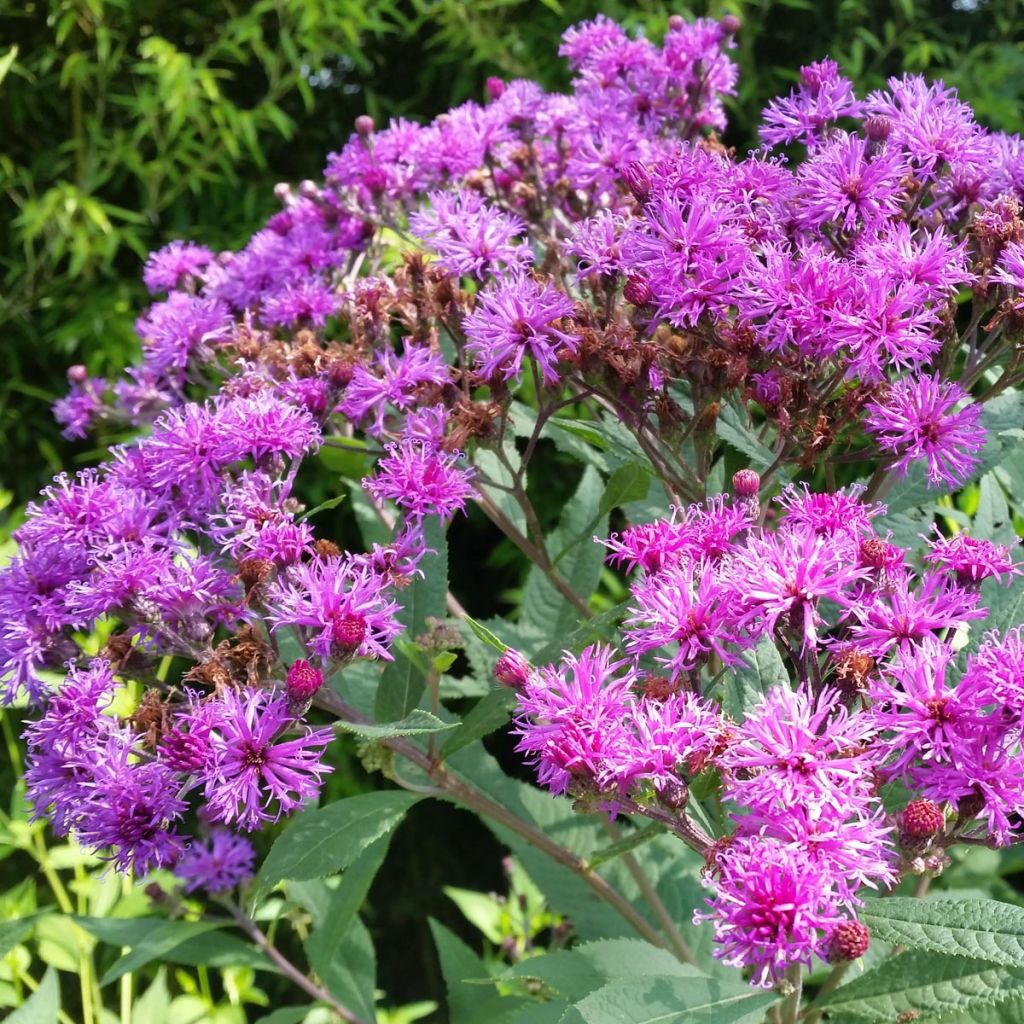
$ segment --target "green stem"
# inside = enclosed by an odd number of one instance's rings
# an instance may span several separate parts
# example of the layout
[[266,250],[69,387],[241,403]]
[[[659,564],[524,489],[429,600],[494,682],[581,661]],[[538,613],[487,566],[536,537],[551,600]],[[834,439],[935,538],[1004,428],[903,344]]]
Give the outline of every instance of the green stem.
[[796,964],[789,967],[786,972],[785,977],[791,988],[784,1000],[781,1007],[781,1024],[794,1024],[798,1021],[802,994],[803,974],[802,965]]

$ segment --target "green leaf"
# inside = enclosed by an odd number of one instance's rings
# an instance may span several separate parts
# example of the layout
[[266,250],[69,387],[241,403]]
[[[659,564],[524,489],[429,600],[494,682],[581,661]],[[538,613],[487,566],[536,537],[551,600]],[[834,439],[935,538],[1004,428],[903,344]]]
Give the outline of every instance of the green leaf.
[[460,620],[468,625],[477,638],[492,647],[503,653],[508,649],[508,645],[504,644],[492,631],[476,620],[467,615]]
[[314,1003],[304,1006],[298,1006],[282,1007],[266,1015],[259,1017],[254,1024],[300,1024],[314,1007]]
[[638,849],[646,843],[663,834],[664,829],[656,823],[652,823],[643,828],[632,829],[626,836],[596,852],[589,860],[591,867],[595,868],[620,856]]
[[257,877],[257,889],[263,893],[282,880],[290,879],[301,880],[319,878],[344,870],[373,842],[394,829],[402,819],[407,810],[420,799],[419,795],[398,791],[381,791],[347,798],[320,808],[304,811],[292,819],[274,843]]
[[873,936],[890,943],[940,953],[970,957],[1007,966],[1024,968],[1024,908],[991,900],[942,898],[929,900],[890,897],[867,900],[857,917],[871,929]]
[[118,959],[105,973],[99,983],[104,986],[154,960],[165,960],[177,946],[200,939],[205,933],[222,929],[226,924],[219,922],[187,922],[150,918],[136,919],[131,922],[137,929],[140,925],[146,928],[144,933],[134,932],[137,937],[127,941],[112,938],[116,931],[105,926],[114,922],[91,918],[75,918],[80,925],[104,941],[131,946],[131,951]]
[[[407,628],[407,636],[410,640],[426,631],[426,619],[431,616],[443,618],[446,612],[446,601],[448,586],[448,559],[447,540],[443,526],[435,519],[428,519],[424,525],[425,545],[436,553],[424,556],[420,566],[425,576],[416,578],[402,594],[404,606],[396,618]],[[425,688],[426,680],[424,673],[410,658],[399,654],[381,675],[376,701],[375,716],[379,721],[386,722],[403,719],[416,707]]]
[[338,885],[331,892],[320,923],[310,935],[305,944],[310,963],[317,972],[323,976],[343,942],[344,937],[356,916],[385,857],[390,843],[391,833],[387,833],[369,845],[344,872]]
[[[603,491],[600,474],[591,466],[587,466],[575,494],[565,507],[558,527],[547,538],[548,552],[560,552],[558,570],[579,597],[586,601],[597,587],[603,563],[604,549],[591,539],[594,532],[605,534],[604,517],[593,518],[593,509],[599,505]],[[563,596],[535,565],[530,571],[524,590],[522,613],[524,621],[542,626],[550,637],[564,636],[575,628],[580,618],[580,611]]]
[[384,738],[432,733],[453,729],[458,726],[458,722],[445,723],[431,713],[421,709],[416,709],[398,722],[367,724],[339,721],[334,724],[338,730],[369,738]]
[[343,1004],[350,1008],[362,1021],[375,1021],[376,959],[371,937],[363,922],[356,917],[352,921],[334,956],[323,972],[322,979],[329,991]]
[[448,999],[448,1024],[502,1024],[524,1005],[523,1000],[503,996],[487,984],[491,977],[484,963],[467,945],[432,918],[429,923],[437,950]]
[[448,756],[478,739],[488,735],[506,724],[516,703],[514,692],[506,687],[494,688],[478,701],[462,720],[460,729],[446,740],[441,749],[442,756]]
[[306,521],[322,511],[333,509],[343,503],[346,498],[346,494],[340,494],[332,498],[326,500],[298,517],[299,522]]
[[751,651],[745,652],[743,657],[748,665],[732,670],[726,670],[722,683],[722,709],[737,721],[741,721],[748,710],[756,704],[764,694],[776,686],[789,685],[789,674],[777,648],[770,638],[765,638]]
[[681,963],[669,952],[638,939],[619,938],[585,943],[570,950],[564,950],[525,960],[505,972],[503,979],[535,979],[574,1003],[613,981],[652,976],[699,977],[702,973],[695,968]]
[[15,920],[0,922],[0,957],[4,956],[15,946],[21,943],[31,932],[39,915],[34,914]]
[[47,969],[37,989],[22,1005],[6,1018],[7,1024],[56,1024],[60,1007],[60,996],[57,972],[52,967]]
[[974,1013],[1020,993],[1024,982],[1024,970],[1000,966],[989,961],[957,956],[942,956],[927,950],[911,950],[888,960],[831,993],[822,1005],[844,1020],[849,1019],[871,1024],[890,1024],[902,1014],[912,1010],[917,1013],[916,1024],[924,1024],[954,1013]]
[[756,989],[738,980],[734,982],[704,977],[680,977],[674,975],[641,977],[618,980],[591,993],[576,1003],[563,1019],[568,1024],[699,1024],[736,1024],[741,1021],[761,1019],[766,1009],[778,1000],[778,995]]

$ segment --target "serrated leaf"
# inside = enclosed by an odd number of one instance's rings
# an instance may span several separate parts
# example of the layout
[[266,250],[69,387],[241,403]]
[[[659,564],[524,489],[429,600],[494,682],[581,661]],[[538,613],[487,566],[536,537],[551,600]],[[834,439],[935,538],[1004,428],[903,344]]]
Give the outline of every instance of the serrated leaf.
[[821,1005],[844,1019],[851,1018],[870,1024],[890,1024],[902,1014],[912,1010],[916,1012],[915,1024],[926,1024],[956,1013],[972,1013],[1016,995],[1024,988],[1024,969],[1006,967],[987,961],[959,956],[944,956],[925,950],[910,950],[886,961],[831,993]]
[[36,991],[18,1008],[6,1018],[7,1024],[57,1024],[60,1007],[60,995],[57,971],[50,966],[46,971]]
[[448,756],[478,739],[488,735],[506,724],[516,703],[514,692],[507,688],[501,687],[492,690],[479,700],[462,720],[460,729],[446,740],[441,749],[442,756]]
[[890,943],[939,953],[969,957],[1007,966],[1024,968],[1024,908],[994,900],[945,898],[929,900],[910,898],[867,899],[857,917],[871,929],[873,936]]
[[350,797],[319,808],[307,810],[294,817],[275,841],[257,877],[257,889],[264,892],[280,881],[288,879],[301,880],[319,878],[344,870],[372,843],[395,828],[409,808],[422,798],[416,794],[396,791],[383,791]]
[[453,729],[460,724],[456,722],[445,723],[432,714],[422,709],[416,709],[399,721],[387,723],[357,723],[345,721],[336,721],[335,726],[338,730],[373,739],[433,733]]
[[643,828],[634,829],[621,839],[595,852],[589,859],[590,867],[595,868],[603,864],[635,850],[662,834],[664,830],[660,825],[653,823]]
[[325,985],[338,1001],[352,1010],[361,1020],[369,1022],[376,1020],[375,999],[377,965],[375,952],[370,934],[364,924],[358,918],[353,919],[334,956],[323,972],[322,979]]
[[621,980],[602,987],[583,998],[563,1017],[563,1021],[587,1024],[734,1024],[761,1014],[779,998],[776,994],[756,989],[739,981],[733,982],[704,977],[652,976]]

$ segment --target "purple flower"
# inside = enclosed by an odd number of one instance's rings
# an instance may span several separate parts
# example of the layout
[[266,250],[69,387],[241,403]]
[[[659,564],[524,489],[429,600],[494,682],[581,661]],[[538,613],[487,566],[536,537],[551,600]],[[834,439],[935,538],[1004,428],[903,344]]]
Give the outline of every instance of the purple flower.
[[557,364],[559,360],[577,354],[579,339],[561,328],[561,321],[571,316],[574,308],[571,300],[547,282],[542,285],[529,276],[511,276],[505,280],[491,284],[478,295],[477,307],[464,321],[468,351],[474,356],[479,373],[486,378],[497,376],[510,380],[519,376],[523,358],[528,355],[535,360],[545,382],[553,385],[558,379]]
[[[319,795],[322,776],[334,770],[321,762],[324,749],[333,739],[333,731],[328,728],[314,730],[297,725],[285,697],[275,697],[266,691],[224,689],[217,700],[215,725],[211,734],[214,757],[201,773],[209,819],[251,831],[299,808]],[[285,734],[294,727],[299,734],[289,739]]]
[[987,435],[980,423],[981,407],[974,403],[954,412],[958,403],[967,396],[957,384],[936,376],[902,377],[891,384],[883,396],[866,405],[864,419],[865,429],[874,436],[881,449],[894,455],[893,468],[904,476],[913,462],[923,459],[931,486],[961,486],[981,461],[976,455],[984,447]]
[[428,244],[440,255],[439,264],[445,271],[456,276],[470,274],[481,280],[499,271],[522,272],[534,260],[529,244],[514,239],[526,233],[526,225],[522,220],[486,203],[476,192],[460,190],[453,193],[433,192],[429,194],[430,207],[410,215],[410,228],[413,234]]
[[768,814],[781,813],[794,806],[831,809],[843,817],[865,805],[873,790],[873,762],[862,750],[875,729],[866,716],[852,714],[843,706],[839,691],[827,689],[814,696],[805,686],[792,693],[786,686],[776,687],[766,694],[736,728],[734,737],[715,761],[726,772],[725,793],[741,805]]
[[266,297],[263,304],[262,319],[269,326],[287,326],[310,325],[323,328],[327,319],[335,313],[339,300],[335,289],[325,282],[311,279],[307,279],[287,284],[279,291]]
[[878,503],[865,503],[859,500],[866,487],[861,484],[855,484],[831,493],[813,493],[805,482],[800,490],[795,484],[788,484],[774,500],[784,507],[784,522],[787,528],[800,528],[824,535],[845,534],[854,539],[873,535],[871,519],[885,512],[885,506]]
[[904,169],[896,154],[889,151],[875,152],[866,140],[841,133],[821,145],[801,167],[798,175],[801,188],[798,209],[801,226],[812,229],[831,222],[844,232],[877,227],[899,214],[904,194],[901,185]]
[[714,897],[707,901],[710,911],[694,913],[695,924],[710,920],[715,929],[715,957],[732,967],[753,967],[752,984],[767,988],[780,981],[789,966],[800,964],[810,966],[813,955],[823,956],[827,936],[844,919],[832,889],[830,871],[801,850],[764,836],[737,837],[715,853]]
[[792,529],[772,533],[764,532],[748,537],[746,546],[735,551],[723,573],[738,593],[742,608],[738,624],[756,635],[773,634],[781,621],[788,634],[799,638],[804,651],[814,650],[818,642],[818,628],[823,620],[818,606],[822,599],[839,600],[846,590],[868,575],[868,571],[853,562],[849,549],[834,536],[827,536],[810,531]]
[[154,294],[163,291],[171,291],[190,278],[197,278],[201,270],[214,259],[213,253],[205,247],[191,242],[176,240],[149,255],[143,274],[143,280],[148,290]]
[[70,390],[67,396],[56,401],[53,406],[54,419],[63,427],[62,434],[70,440],[79,440],[86,437],[94,422],[103,414],[105,407],[103,398],[108,384],[104,378],[90,378],[83,367],[73,367],[69,374]]
[[762,113],[763,123],[759,130],[762,140],[772,146],[799,141],[811,147],[827,136],[827,129],[840,117],[855,117],[860,111],[861,104],[856,100],[851,82],[839,73],[838,64],[827,59],[800,68],[800,85],[786,97],[773,100]]
[[154,304],[136,323],[135,330],[142,340],[146,365],[151,370],[179,386],[184,382],[184,371],[193,357],[205,362],[213,356],[213,345],[231,340],[234,323],[226,304],[218,300],[193,296],[183,292],[173,292],[166,301]]
[[394,617],[400,608],[388,598],[381,577],[369,567],[347,559],[334,557],[292,566],[268,585],[265,597],[266,613],[274,631],[288,627],[300,627],[309,645],[325,664],[333,659],[356,657],[393,659],[387,649],[403,627]]
[[1010,548],[987,540],[975,539],[962,532],[946,537],[942,536],[934,523],[935,538],[926,537],[930,549],[924,557],[925,562],[953,573],[961,587],[979,583],[985,579],[993,577],[1002,582],[1004,576],[1008,585],[1014,575],[1020,575],[1021,571],[1011,557]]
[[750,646],[738,626],[742,606],[736,590],[718,578],[712,565],[706,563],[671,565],[654,574],[641,578],[632,587],[634,602],[624,626],[626,649],[636,656],[665,647],[672,649],[672,654],[655,656],[655,660],[669,669],[672,678],[698,669],[715,653],[728,666],[740,661],[725,645]]
[[411,517],[438,516],[443,523],[449,522],[456,511],[464,510],[466,501],[475,495],[471,482],[473,471],[471,467],[463,468],[458,465],[460,457],[457,453],[447,453],[422,442],[403,440],[399,445],[388,445],[388,454],[379,460],[375,475],[364,479],[363,484],[377,502],[390,499]]
[[184,889],[187,894],[201,889],[214,894],[226,892],[237,887],[252,877],[256,851],[247,839],[224,828],[213,828],[207,842],[192,841],[174,866],[174,874],[185,883]]
[[517,747],[536,768],[539,782],[557,794],[567,793],[574,778],[583,783],[591,783],[605,772],[616,750],[629,750],[631,739],[623,719],[632,701],[631,690],[636,678],[625,660],[615,660],[615,650],[606,646],[597,645],[586,648],[578,657],[566,652],[560,665],[539,668],[516,694],[520,709],[515,722],[514,732],[520,737]]
[[430,385],[444,385],[449,379],[449,369],[439,354],[428,348],[409,345],[400,356],[389,349],[384,349],[377,356],[373,368],[357,366],[340,405],[341,411],[355,422],[361,421],[373,412],[373,422],[368,431],[377,436],[383,432],[388,404],[403,413],[414,407],[418,394],[429,389]]

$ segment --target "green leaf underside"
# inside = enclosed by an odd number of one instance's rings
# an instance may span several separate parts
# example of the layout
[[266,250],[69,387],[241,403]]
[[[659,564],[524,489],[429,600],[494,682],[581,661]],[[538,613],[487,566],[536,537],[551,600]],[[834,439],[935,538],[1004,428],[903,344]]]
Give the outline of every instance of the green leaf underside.
[[446,723],[424,709],[415,709],[408,715],[399,721],[386,723],[357,723],[342,721],[335,723],[337,729],[372,739],[396,737],[438,732],[452,729],[458,726],[458,722]]

